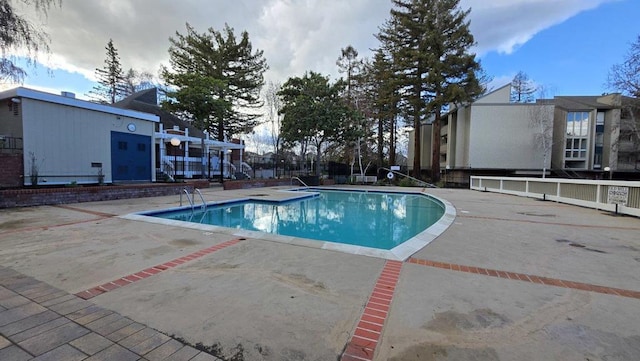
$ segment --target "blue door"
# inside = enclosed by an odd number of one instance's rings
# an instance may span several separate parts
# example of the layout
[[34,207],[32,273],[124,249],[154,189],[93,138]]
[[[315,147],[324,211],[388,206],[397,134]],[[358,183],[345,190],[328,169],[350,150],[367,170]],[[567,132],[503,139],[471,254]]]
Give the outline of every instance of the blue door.
[[147,136],[117,132],[111,131],[111,149],[112,177],[113,181],[151,181],[152,177],[151,164],[151,137]]

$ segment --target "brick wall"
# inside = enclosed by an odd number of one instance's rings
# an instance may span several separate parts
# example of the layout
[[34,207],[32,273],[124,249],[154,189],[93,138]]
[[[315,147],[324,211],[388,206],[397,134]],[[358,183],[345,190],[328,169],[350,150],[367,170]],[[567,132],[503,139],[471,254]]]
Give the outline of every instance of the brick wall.
[[191,194],[194,188],[209,188],[209,182],[205,180],[184,183],[125,185],[93,186],[87,187],[47,188],[35,188],[0,190],[0,208],[8,208],[30,206],[63,204],[136,198],[150,197],[172,195],[178,195],[186,187]]
[[23,160],[23,154],[6,154],[0,153],[0,188],[5,187],[18,187],[22,186]]

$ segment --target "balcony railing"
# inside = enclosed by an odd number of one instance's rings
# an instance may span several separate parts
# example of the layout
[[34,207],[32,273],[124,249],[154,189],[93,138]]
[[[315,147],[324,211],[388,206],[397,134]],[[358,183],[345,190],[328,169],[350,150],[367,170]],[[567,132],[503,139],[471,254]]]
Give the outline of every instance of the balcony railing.
[[16,137],[2,136],[0,134],[0,149],[17,150],[22,150],[23,148],[23,139],[21,138]]

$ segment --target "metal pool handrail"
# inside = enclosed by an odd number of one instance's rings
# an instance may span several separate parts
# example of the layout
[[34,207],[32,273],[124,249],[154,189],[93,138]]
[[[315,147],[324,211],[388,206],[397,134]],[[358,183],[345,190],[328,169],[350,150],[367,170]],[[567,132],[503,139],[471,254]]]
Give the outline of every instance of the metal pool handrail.
[[188,200],[190,205],[193,211],[194,205],[193,201],[191,198],[189,194],[187,189],[185,188],[184,187],[182,191],[180,194],[180,205],[181,207],[183,203],[182,200],[182,193],[186,194],[187,200]]
[[206,207],[206,203],[204,199],[202,194],[198,188],[194,188],[194,190],[193,195],[190,196],[188,191],[187,188],[183,188],[182,192],[180,194],[180,206],[182,206],[182,193],[186,194],[187,200],[188,200],[192,210],[193,211],[195,207],[195,194],[197,193],[201,199],[202,203],[201,209],[204,210]]
[[[194,188],[194,192],[192,197],[193,199],[196,193],[199,195],[199,196],[202,202],[202,204],[201,208],[203,211],[206,207],[206,203],[204,199],[202,194],[198,188]],[[193,205],[192,206],[193,208]]]
[[292,177],[291,180],[291,185],[294,178],[295,179],[299,181],[301,183],[306,187],[308,188],[309,186],[303,181],[298,177]]

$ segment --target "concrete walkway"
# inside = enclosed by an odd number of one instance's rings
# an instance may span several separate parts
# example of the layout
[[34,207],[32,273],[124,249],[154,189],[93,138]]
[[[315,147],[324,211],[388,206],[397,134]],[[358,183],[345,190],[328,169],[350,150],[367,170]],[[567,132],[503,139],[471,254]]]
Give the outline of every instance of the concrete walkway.
[[[43,359],[178,359],[269,360],[605,360],[640,360],[640,220],[577,207],[510,196],[464,190],[426,190],[451,202],[457,208],[457,219],[443,234],[404,263],[319,249],[309,240],[309,247],[238,236],[229,231],[213,232],[133,221],[118,217],[132,212],[177,206],[178,196],[7,210],[0,211],[0,340],[0,360]],[[276,188],[239,191],[204,190],[206,201],[279,194]],[[109,352],[122,352],[123,357],[110,356]],[[184,342],[210,352],[200,352]]]

